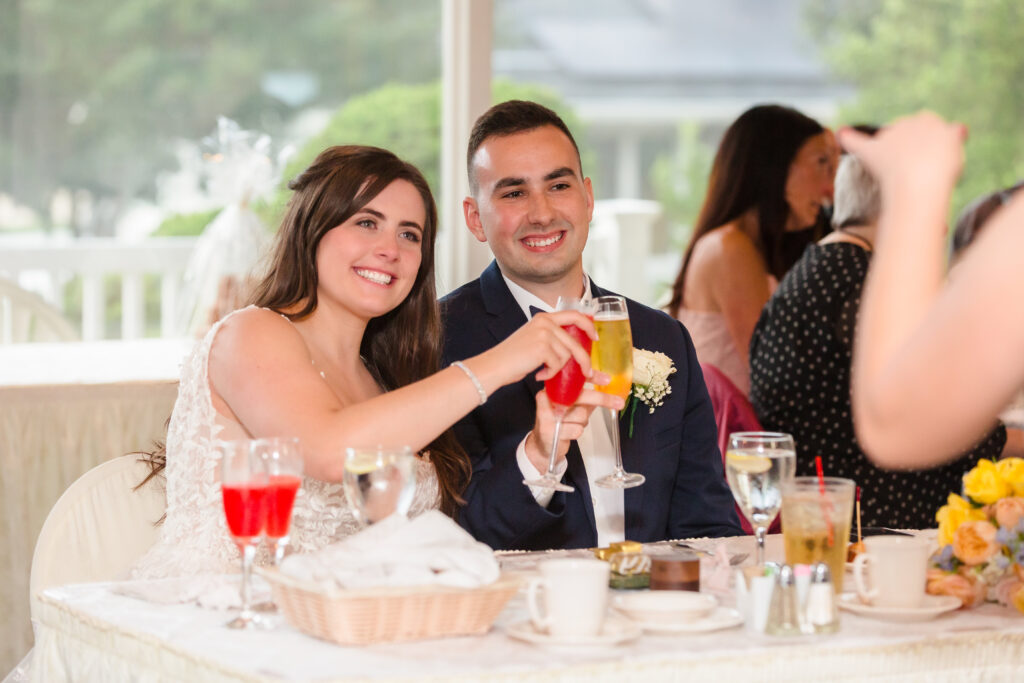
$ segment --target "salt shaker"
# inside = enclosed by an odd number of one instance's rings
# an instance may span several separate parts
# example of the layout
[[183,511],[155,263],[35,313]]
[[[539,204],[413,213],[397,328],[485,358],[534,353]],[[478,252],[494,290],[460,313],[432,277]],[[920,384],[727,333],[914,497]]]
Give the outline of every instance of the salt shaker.
[[833,586],[828,565],[822,561],[813,566],[810,586],[807,595],[805,611],[807,632],[816,633],[835,633],[839,627],[839,619]]
[[776,582],[772,592],[771,603],[765,629],[765,633],[773,635],[799,635],[801,631],[801,612],[793,567],[783,564],[776,577]]

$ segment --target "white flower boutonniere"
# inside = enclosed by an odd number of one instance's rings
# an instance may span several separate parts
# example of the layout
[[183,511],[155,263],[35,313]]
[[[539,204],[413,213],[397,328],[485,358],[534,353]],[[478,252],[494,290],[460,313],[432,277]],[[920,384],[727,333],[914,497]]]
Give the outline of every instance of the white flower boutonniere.
[[637,403],[641,402],[649,407],[649,413],[653,413],[655,408],[662,405],[666,396],[672,392],[668,379],[676,370],[672,359],[664,353],[634,348],[632,353],[633,361],[633,384],[632,391],[628,399],[629,404],[623,411],[623,415],[629,414],[629,437],[633,432],[633,417],[636,410]]

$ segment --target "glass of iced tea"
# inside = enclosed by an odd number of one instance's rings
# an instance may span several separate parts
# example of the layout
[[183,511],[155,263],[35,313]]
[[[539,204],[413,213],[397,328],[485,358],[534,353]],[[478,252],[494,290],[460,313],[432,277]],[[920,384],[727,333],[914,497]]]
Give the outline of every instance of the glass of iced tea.
[[826,477],[820,480],[816,476],[797,477],[782,483],[782,523],[786,563],[791,565],[824,562],[828,564],[836,593],[841,594],[853,507],[855,484],[853,480],[840,478]]

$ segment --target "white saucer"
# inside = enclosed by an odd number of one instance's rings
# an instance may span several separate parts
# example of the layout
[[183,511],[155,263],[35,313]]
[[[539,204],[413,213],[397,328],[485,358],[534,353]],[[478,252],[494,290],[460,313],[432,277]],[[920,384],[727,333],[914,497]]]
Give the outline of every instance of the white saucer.
[[641,628],[633,622],[627,619],[609,615],[606,619],[600,632],[593,636],[571,637],[556,637],[536,629],[531,621],[518,622],[508,627],[506,633],[511,637],[539,645],[558,646],[601,646],[614,645],[635,639],[641,634]]
[[920,606],[911,608],[901,607],[888,607],[867,605],[861,602],[857,595],[853,593],[845,593],[840,597],[839,604],[842,608],[865,617],[897,622],[907,622],[927,620],[961,607],[962,603],[960,599],[954,596],[926,594]]
[[726,607],[717,607],[708,615],[700,619],[674,622],[657,621],[651,622],[639,621],[635,622],[645,631],[663,634],[678,634],[710,632],[734,627],[743,624],[743,618],[738,610]]

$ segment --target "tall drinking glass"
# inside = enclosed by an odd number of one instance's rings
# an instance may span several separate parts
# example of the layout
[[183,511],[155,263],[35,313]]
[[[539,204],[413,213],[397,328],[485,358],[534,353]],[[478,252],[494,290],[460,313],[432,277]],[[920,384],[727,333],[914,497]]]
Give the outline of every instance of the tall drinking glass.
[[223,502],[228,529],[242,556],[241,613],[226,625],[230,628],[243,629],[263,625],[252,609],[250,585],[252,567],[257,545],[264,530],[266,511],[267,476],[260,459],[252,447],[252,442],[248,440],[216,442],[215,447],[221,456],[221,485]]
[[[632,338],[626,302],[622,296],[603,296],[594,299],[594,324],[599,338],[592,346],[591,355],[592,367],[612,377],[609,384],[594,387],[602,392],[627,398],[631,392],[633,371],[632,356]],[[635,473],[627,473],[622,467],[621,442],[618,410],[611,410],[614,425],[611,434],[615,456],[615,468],[613,472],[595,481],[596,485],[606,488],[630,488],[644,484],[645,476]]]
[[273,545],[275,565],[279,566],[288,543],[292,510],[295,499],[302,482],[303,462],[298,437],[270,437],[254,440],[253,445],[254,452],[260,457],[268,478],[266,502],[266,519],[264,534]]
[[347,448],[343,480],[343,487],[350,506],[357,520],[365,526],[378,522],[393,514],[407,515],[415,498],[417,459],[408,447],[392,448],[379,447],[375,448]]
[[786,562],[790,564],[809,564],[824,562],[828,563],[832,576],[833,586],[837,594],[842,592],[844,574],[856,486],[853,480],[833,477],[823,477],[820,481],[817,477],[807,476],[794,478],[782,485],[782,520]]
[[793,479],[795,471],[795,447],[792,435],[772,432],[739,432],[730,434],[726,460],[726,475],[729,486],[738,505],[755,529],[757,544],[757,561],[759,565],[765,562],[765,538],[767,529],[778,513],[782,504],[781,484]]
[[[556,473],[557,446],[564,416],[580,396],[585,382],[585,378],[577,361],[571,358],[556,375],[545,382],[545,392],[552,404],[556,419],[547,470],[541,477],[531,480],[522,480],[525,485],[567,492],[575,491],[572,486],[561,483]],[[592,305],[577,298],[565,298],[559,297],[555,311],[576,310],[588,316],[592,315]],[[589,353],[593,342],[586,332],[573,325],[562,326]]]

